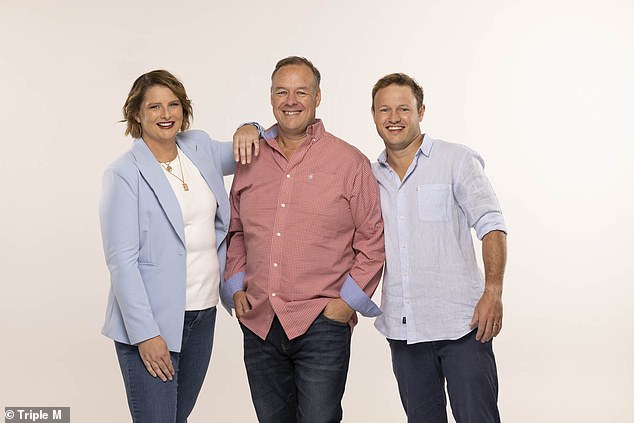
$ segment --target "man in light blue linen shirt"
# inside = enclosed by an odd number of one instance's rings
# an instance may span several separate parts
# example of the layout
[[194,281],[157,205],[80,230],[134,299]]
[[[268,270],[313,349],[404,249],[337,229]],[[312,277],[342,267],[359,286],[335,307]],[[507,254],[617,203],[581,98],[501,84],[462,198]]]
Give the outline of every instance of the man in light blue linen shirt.
[[[388,340],[391,349],[393,369],[398,383],[399,391],[409,422],[447,422],[445,381],[456,422],[499,422],[497,374],[491,339],[498,335],[502,326],[502,286],[506,257],[506,228],[496,196],[483,170],[483,158],[467,147],[435,139],[421,133],[420,124],[424,116],[423,89],[410,77],[403,74],[391,74],[379,79],[372,91],[372,113],[377,130],[386,148],[372,168],[379,184],[385,229],[386,261],[382,292],[381,314],[374,324]],[[485,275],[479,270],[472,241],[471,227],[481,241]]]

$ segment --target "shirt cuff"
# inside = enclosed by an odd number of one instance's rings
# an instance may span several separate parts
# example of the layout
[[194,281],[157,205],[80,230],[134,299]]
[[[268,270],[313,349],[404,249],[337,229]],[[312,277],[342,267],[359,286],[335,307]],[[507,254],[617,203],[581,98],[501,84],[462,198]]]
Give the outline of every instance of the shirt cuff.
[[484,215],[475,225],[476,234],[479,240],[481,240],[487,234],[492,231],[497,230],[507,233],[505,223],[501,213],[499,212],[492,212]]
[[264,128],[258,123],[256,122],[247,122],[242,124],[236,129],[240,129],[242,127],[246,125],[250,125],[254,126],[258,130],[260,139],[261,138],[264,138],[265,132]]
[[235,274],[228,280],[224,283],[221,293],[221,298],[224,305],[229,310],[235,307],[233,300],[233,295],[244,288],[244,282],[245,272],[243,271]]
[[378,306],[367,296],[351,276],[348,274],[340,291],[340,297],[352,308],[366,317],[374,317],[378,316],[382,313]]
[[278,129],[277,125],[275,125],[269,129],[265,131],[261,132],[261,137],[268,140],[276,138],[278,135]]

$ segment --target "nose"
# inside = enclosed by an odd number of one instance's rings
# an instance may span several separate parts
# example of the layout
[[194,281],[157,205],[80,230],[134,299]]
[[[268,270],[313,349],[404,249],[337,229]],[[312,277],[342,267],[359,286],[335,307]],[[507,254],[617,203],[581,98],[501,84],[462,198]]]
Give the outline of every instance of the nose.
[[391,123],[396,123],[400,122],[400,117],[397,111],[390,111],[388,118],[388,122]]
[[169,107],[161,107],[161,118],[167,120],[170,116],[171,115],[170,112]]
[[286,101],[287,105],[294,105],[297,103],[297,99],[295,93],[289,92],[286,98]]

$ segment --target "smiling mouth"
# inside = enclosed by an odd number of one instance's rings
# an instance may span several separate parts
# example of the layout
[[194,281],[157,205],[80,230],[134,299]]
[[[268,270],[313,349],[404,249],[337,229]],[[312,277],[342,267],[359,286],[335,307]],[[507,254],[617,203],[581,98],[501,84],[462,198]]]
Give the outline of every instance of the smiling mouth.
[[391,132],[399,132],[404,129],[404,126],[387,126],[386,129]]
[[157,123],[158,126],[163,129],[170,129],[174,126],[175,122],[173,121],[169,121],[171,122],[161,122]]
[[300,111],[283,111],[283,114],[286,115],[291,116],[296,115],[302,112]]

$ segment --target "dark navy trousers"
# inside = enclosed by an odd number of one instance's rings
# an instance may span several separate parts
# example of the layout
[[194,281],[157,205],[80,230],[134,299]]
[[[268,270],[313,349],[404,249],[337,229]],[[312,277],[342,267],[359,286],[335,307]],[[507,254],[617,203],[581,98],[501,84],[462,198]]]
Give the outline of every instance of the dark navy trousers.
[[445,381],[453,414],[457,423],[500,423],[500,418],[497,405],[498,389],[497,370],[491,342],[482,343],[474,339],[477,329],[459,339],[416,343],[408,345],[405,341],[388,339],[391,350],[393,370],[397,380],[400,395],[409,423],[447,423]]

